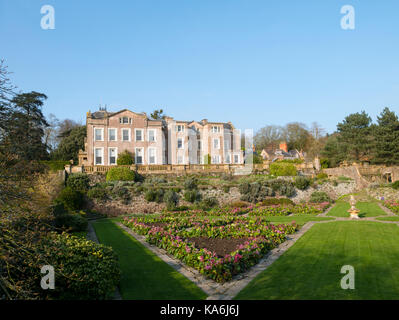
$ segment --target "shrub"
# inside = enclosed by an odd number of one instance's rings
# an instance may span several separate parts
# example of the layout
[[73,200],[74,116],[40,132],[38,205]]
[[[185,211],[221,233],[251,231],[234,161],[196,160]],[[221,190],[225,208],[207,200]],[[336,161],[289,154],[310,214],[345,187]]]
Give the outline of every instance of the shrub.
[[225,193],[229,193],[230,189],[230,186],[225,186],[227,185],[223,186],[223,190]]
[[84,217],[77,213],[64,213],[66,214],[57,215],[55,219],[55,227],[64,229],[69,232],[77,232],[86,231],[87,229],[88,223],[86,219]]
[[98,186],[91,188],[87,193],[88,198],[92,199],[96,199],[102,201],[107,199],[108,195],[106,189],[102,187]]
[[112,191],[112,195],[115,199],[119,199],[123,201],[124,204],[128,204],[131,198],[130,195],[129,191],[126,187],[117,185],[116,187],[115,185]]
[[216,198],[214,197],[207,197],[209,198],[205,198],[199,203],[198,207],[203,210],[209,210],[214,207],[217,206],[218,206],[218,202]]
[[61,215],[67,213],[67,211],[63,203],[61,202],[55,202],[51,209],[54,216],[56,217]]
[[239,190],[242,195],[245,195],[249,193],[250,191],[250,184],[248,182],[244,182],[239,185]]
[[185,200],[192,203],[200,201],[202,197],[200,192],[197,190],[187,190],[189,191],[185,191],[183,196]]
[[129,151],[126,150],[124,151],[118,155],[117,161],[117,165],[130,165],[134,164],[134,159],[132,155]]
[[177,193],[180,193],[181,192],[181,188],[179,187],[173,187],[172,190]]
[[306,190],[310,185],[311,181],[310,179],[305,177],[300,176],[296,178],[294,183],[296,188],[298,188],[300,190]]
[[153,189],[151,189],[147,191],[146,192],[144,196],[145,200],[150,201],[148,202],[152,202],[155,201],[156,195],[156,191]]
[[294,195],[295,195],[295,189],[293,183],[290,181],[285,180],[281,179],[275,179],[266,182],[266,185],[270,186],[274,192],[276,192],[281,196],[285,196],[290,197]]
[[57,234],[53,233],[46,239],[41,242],[42,248],[45,253],[43,259],[44,264],[49,264],[53,266],[56,271],[56,284],[54,290],[47,290],[49,295],[54,299],[80,299],[84,300],[93,299],[103,299],[112,298],[115,288],[119,281],[120,277],[120,273],[117,255],[113,252],[111,248],[91,241],[66,234]]
[[68,186],[62,190],[56,200],[57,203],[63,203],[63,204],[67,210],[73,211],[80,210],[82,207],[84,203],[84,198],[83,194],[79,191],[74,190],[70,187]]
[[395,182],[391,184],[391,187],[396,190],[399,190],[399,180],[397,181],[395,181]]
[[204,163],[205,165],[210,164],[211,164],[211,158],[210,154],[206,154],[205,156],[204,154]]
[[331,200],[327,193],[318,191],[316,191],[312,193],[310,198],[310,202],[317,203],[327,202],[331,202]]
[[90,181],[88,175],[84,173],[74,173],[69,176],[66,182],[66,185],[76,191],[81,191],[79,192],[85,193],[89,188],[89,183]]
[[297,175],[297,171],[295,165],[290,163],[272,163],[270,166],[270,174],[274,175],[275,176],[295,176]]
[[323,179],[327,179],[328,177],[328,175],[326,173],[322,172],[320,172],[317,176],[316,175],[317,179],[321,180]]
[[172,211],[175,210],[177,208],[179,201],[179,197],[176,192],[175,192],[172,190],[168,190],[164,195],[164,201],[166,204],[167,211],[168,210]]
[[320,161],[320,165],[322,169],[327,168],[331,167],[330,166],[330,162],[328,158],[321,158]]
[[160,203],[163,201],[164,193],[165,193],[163,189],[149,189],[145,194],[145,200],[149,201],[150,202],[155,202]]
[[136,175],[135,171],[130,170],[128,167],[112,167],[107,173],[106,177],[106,181],[136,181]]
[[187,178],[184,182],[184,189],[188,190],[192,190],[197,189],[198,185],[198,183],[197,179],[193,178]]

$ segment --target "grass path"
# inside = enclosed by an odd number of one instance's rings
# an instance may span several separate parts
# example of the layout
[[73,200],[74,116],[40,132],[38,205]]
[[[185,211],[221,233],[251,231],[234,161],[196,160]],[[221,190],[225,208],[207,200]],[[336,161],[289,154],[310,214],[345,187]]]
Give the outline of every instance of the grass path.
[[[399,229],[397,225],[366,221],[338,221],[315,225],[272,265],[260,274],[245,288],[237,295],[236,299],[376,299],[399,299],[399,249]],[[342,265],[352,265],[355,270],[355,290],[343,290],[340,286],[340,282],[343,276],[340,272]]]
[[193,283],[145,248],[132,237],[118,227],[111,220],[100,220],[93,224],[97,237],[101,243],[111,246],[118,255],[122,274],[120,284],[120,291],[123,299],[152,300],[169,300],[206,299],[206,294]]

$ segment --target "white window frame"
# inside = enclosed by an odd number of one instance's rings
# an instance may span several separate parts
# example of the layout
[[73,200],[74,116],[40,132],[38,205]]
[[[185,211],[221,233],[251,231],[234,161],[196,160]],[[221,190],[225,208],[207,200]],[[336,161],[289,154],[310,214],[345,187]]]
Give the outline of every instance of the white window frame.
[[[142,147],[136,147],[135,150],[135,164],[144,164],[144,148]],[[142,157],[142,162],[140,163],[137,162],[137,150],[141,150],[142,152],[141,159]]]
[[231,154],[227,154],[225,157],[225,163],[229,164],[233,163],[231,162],[232,158],[232,155]]
[[[157,141],[156,133],[156,129],[148,129],[147,134],[148,138],[147,136],[149,142],[155,142]],[[152,141],[150,139],[150,132],[153,132],[154,138],[154,140]]]
[[220,126],[212,126],[211,128],[211,132],[214,133],[220,133]]
[[[135,141],[144,141],[144,136],[143,131],[145,130],[141,129],[135,129]],[[137,132],[140,131],[141,133],[141,140],[137,140]]]
[[[121,117],[119,119],[119,123],[122,124],[131,124],[132,122],[131,118],[126,116]],[[125,117],[127,120],[127,122],[124,122]]]
[[[239,154],[235,154],[234,157],[234,162],[235,164],[240,163],[240,155]],[[236,161],[235,162],[236,156],[238,160]]]
[[[104,141],[104,128],[94,127],[94,141]],[[96,137],[96,130],[101,130],[101,140],[97,140]]]
[[[117,128],[108,128],[108,141],[118,141],[117,136],[118,131]],[[111,130],[115,130],[115,140],[110,140],[110,132]]]
[[[180,124],[179,124],[174,128],[176,128],[176,132],[184,132],[184,125]],[[181,130],[178,129],[181,128]]]
[[[131,129],[129,128],[121,128],[121,141],[124,142],[130,142],[131,140]],[[128,132],[128,140],[124,140],[123,132],[127,130]]]
[[[184,164],[184,155],[177,155],[177,157],[176,161],[179,166],[180,163],[180,165]],[[179,163],[179,157],[181,157],[182,161],[183,162]]]
[[[213,155],[211,158],[211,163],[214,164],[220,164],[220,155]],[[214,161],[215,157],[217,160],[218,161]]]
[[[95,147],[94,150],[94,165],[104,165],[104,147]],[[101,150],[101,163],[97,163],[97,159],[96,150]]]
[[[219,150],[220,148],[220,139],[218,138],[213,138],[213,142],[212,145],[213,149]],[[215,141],[218,141],[217,147],[215,147]]]
[[[184,139],[182,138],[177,138],[177,149],[180,150],[184,150]],[[183,142],[181,143],[181,147],[179,149],[179,141]]]
[[[156,148],[152,147],[150,148],[148,148],[148,163],[149,165],[156,164],[157,164],[157,159]],[[151,163],[150,160],[150,150],[153,150],[154,152],[154,163]]]
[[[118,148],[116,147],[108,147],[108,164],[111,165],[117,165],[118,153]],[[115,163],[113,164],[111,164],[110,160],[111,156],[110,151],[111,149],[115,149]]]

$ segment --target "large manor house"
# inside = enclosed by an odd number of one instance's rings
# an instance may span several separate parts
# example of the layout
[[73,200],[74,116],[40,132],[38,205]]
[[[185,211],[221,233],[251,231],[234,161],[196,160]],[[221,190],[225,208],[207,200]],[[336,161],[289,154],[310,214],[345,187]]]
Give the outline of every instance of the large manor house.
[[89,166],[109,166],[117,164],[118,154],[126,150],[132,154],[136,165],[157,165],[170,164],[174,165],[193,164],[243,164],[243,153],[241,149],[241,131],[235,128],[231,122],[210,122],[206,119],[199,121],[179,121],[169,117],[157,120],[149,119],[145,113],[136,113],[126,109],[116,112],[109,112],[101,109],[93,113],[87,112],[86,120],[87,136],[85,142],[85,150],[79,151],[79,164]]

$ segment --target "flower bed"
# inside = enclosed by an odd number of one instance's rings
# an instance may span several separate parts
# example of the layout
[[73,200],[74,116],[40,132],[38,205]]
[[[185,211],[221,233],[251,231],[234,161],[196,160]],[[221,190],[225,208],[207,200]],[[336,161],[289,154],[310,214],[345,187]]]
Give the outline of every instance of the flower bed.
[[[166,217],[155,219],[135,218],[125,219],[123,223],[138,233],[146,235],[146,239],[150,244],[160,247],[187,265],[196,269],[202,274],[218,282],[224,282],[230,280],[233,276],[246,270],[258,262],[266,252],[286,240],[286,235],[296,231],[297,225],[283,225],[275,226],[265,221],[246,218],[228,218],[219,221],[211,222],[205,219],[200,221],[191,218],[177,220]],[[219,254],[227,250],[232,252],[223,256]],[[154,223],[162,223],[167,221],[170,223],[161,226]],[[214,248],[217,252],[208,250],[207,247]],[[189,227],[191,229],[183,229]]]
[[286,233],[292,233],[296,231],[298,225],[273,225],[266,221],[249,219],[239,219],[233,219],[227,225],[216,225],[215,223],[201,224],[188,230],[183,230],[177,234],[183,238],[194,237],[222,238],[232,238],[255,237],[263,236],[269,238],[284,238]]
[[214,208],[208,211],[204,210],[195,210],[175,211],[167,213],[167,215],[173,215],[183,217],[188,216],[192,217],[193,216],[237,216],[245,214],[251,211],[253,207],[249,206],[250,207],[238,208],[223,207],[221,208]]
[[317,203],[299,204],[294,206],[292,210],[293,214],[318,214],[322,213],[331,206],[330,202],[323,202],[321,203]]
[[397,214],[399,214],[399,201],[391,201],[393,200],[389,201],[388,200],[386,201],[382,204],[393,212]]
[[261,206],[257,206],[248,214],[251,216],[286,216],[290,214],[319,214],[323,212],[330,206],[330,202],[325,202],[321,203],[317,203],[299,204],[293,206],[291,205],[279,205]]

